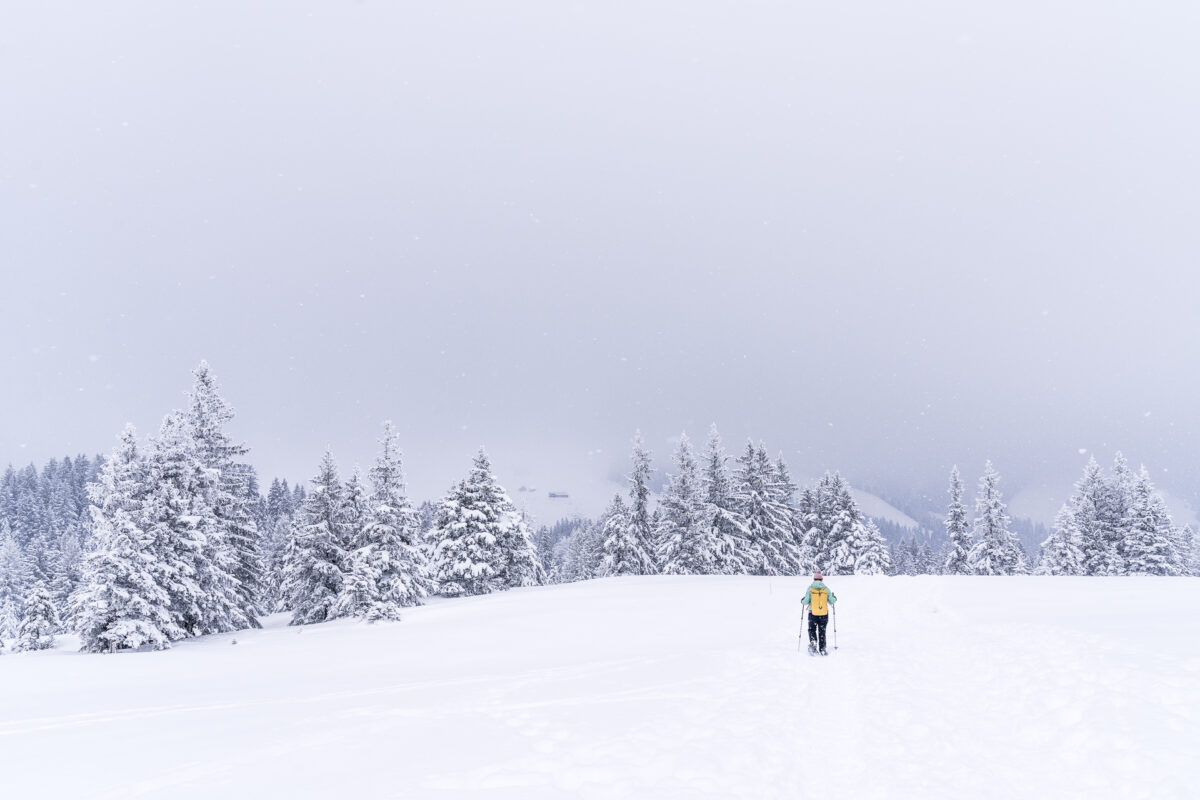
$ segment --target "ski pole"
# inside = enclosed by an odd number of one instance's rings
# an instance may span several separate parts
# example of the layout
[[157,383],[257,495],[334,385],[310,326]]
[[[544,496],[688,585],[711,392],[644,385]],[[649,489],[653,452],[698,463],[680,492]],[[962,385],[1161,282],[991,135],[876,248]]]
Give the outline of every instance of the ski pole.
[[833,608],[833,632],[834,646],[835,652],[838,648],[837,639],[836,610],[836,606],[834,603]]
[[798,637],[798,652],[802,651],[803,647],[803,643],[805,627],[806,615],[804,610],[802,608],[802,627]]

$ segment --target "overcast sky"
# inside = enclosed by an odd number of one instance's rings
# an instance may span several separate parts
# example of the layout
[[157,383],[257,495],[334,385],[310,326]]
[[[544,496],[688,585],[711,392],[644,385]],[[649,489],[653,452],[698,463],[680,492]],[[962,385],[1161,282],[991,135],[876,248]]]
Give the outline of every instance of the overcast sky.
[[1117,447],[1151,467],[1161,485],[1193,498],[1200,480],[1200,320],[1200,6],[1193,3],[920,3],[302,2],[6,3],[0,11],[0,252],[4,260],[0,315],[0,463],[108,450],[126,420],[148,435],[182,399],[197,361],[208,359],[239,414],[236,427],[264,476],[310,477],[327,443],[343,463],[370,461],[380,420],[397,421],[416,494],[439,494],[485,443],[503,479],[506,465],[546,464],[546,474],[621,470],[633,430],[641,427],[661,464],[680,429],[700,440],[715,421],[734,450],[750,434],[785,454],[800,475],[840,467],[856,481],[882,487],[941,487],[953,462],[973,479],[989,456],[1013,484],[1075,481],[1088,449],[1107,461]]

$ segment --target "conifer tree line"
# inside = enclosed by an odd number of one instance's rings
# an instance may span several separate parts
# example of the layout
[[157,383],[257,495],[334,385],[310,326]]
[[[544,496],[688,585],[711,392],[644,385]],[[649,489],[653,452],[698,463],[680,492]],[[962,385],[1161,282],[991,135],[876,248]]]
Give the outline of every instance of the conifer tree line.
[[87,486],[98,478],[102,458],[80,455],[74,458],[53,459],[39,471],[33,464],[19,470],[9,466],[0,479],[0,639],[17,636],[29,597],[39,585],[48,593],[50,602],[55,609],[64,608],[81,579],[83,559],[91,528]]
[[407,496],[398,439],[391,423],[384,423],[378,458],[364,477],[356,468],[344,482],[327,451],[309,490],[275,479],[263,498],[253,469],[243,460],[248,451],[225,432],[233,416],[206,364],[200,364],[185,408],[167,415],[158,432],[144,446],[128,425],[108,458],[53,461],[43,470],[8,471],[0,491],[0,644],[14,637],[16,650],[47,648],[64,629],[78,632],[84,651],[97,652],[144,648],[161,649],[183,638],[257,627],[263,614],[287,610],[294,625],[350,617],[371,621],[400,619],[400,610],[433,593],[454,597],[544,583],[544,574],[527,521],[493,475],[487,454],[480,449],[469,473],[437,504],[415,508]]
[[[1077,575],[1200,575],[1200,549],[1189,526],[1176,526],[1143,467],[1136,477],[1118,453],[1111,478],[1105,480],[1093,459],[1069,504],[1063,508],[1036,561],[1030,559],[1018,540],[1000,488],[1000,476],[989,460],[979,481],[972,517],[964,500],[965,486],[956,466],[950,474],[943,546],[935,548],[929,532],[896,535],[903,528],[887,523],[894,541],[887,547],[878,524],[858,510],[845,479],[832,472],[797,494],[782,460],[771,463],[763,446],[750,443],[731,469],[714,426],[702,458],[696,459],[686,435],[681,437],[663,496],[653,514],[631,512],[648,496],[650,461],[640,438],[635,438],[629,500],[617,495],[599,520],[572,519],[539,529],[535,540],[551,581],[566,582],[622,574],[802,574],[819,567],[828,575],[848,574]],[[635,522],[638,517],[651,520],[649,526]]]
[[764,444],[749,442],[737,458],[728,457],[717,428],[711,427],[703,453],[696,454],[686,433],[680,436],[662,497],[653,512],[649,509],[652,460],[639,434],[634,438],[628,496],[616,495],[598,521],[576,520],[540,529],[536,539],[551,581],[574,581],[597,577],[658,574],[701,575],[799,575],[819,568],[831,575],[888,573],[892,558],[877,525],[860,511],[843,476],[829,472],[812,486],[798,490],[782,457],[772,461]]
[[963,500],[963,486],[957,468],[952,469],[949,491],[950,500],[945,521],[947,540],[939,571],[945,574],[978,575],[1008,575],[1029,572],[1040,575],[1152,575],[1175,576],[1200,574],[1193,533],[1189,526],[1175,526],[1160,494],[1156,491],[1145,467],[1134,475],[1122,453],[1117,453],[1110,477],[1105,475],[1093,456],[1068,503],[1059,512],[1050,535],[1043,541],[1037,563],[1031,565],[1018,543],[999,488],[999,477],[989,461],[979,484],[973,524],[969,525]]
[[1049,575],[1200,575],[1193,532],[1190,527],[1175,525],[1163,499],[1156,491],[1145,466],[1135,474],[1122,454],[1117,453],[1110,473],[1106,476],[1093,456],[1089,461],[1069,500],[1059,511],[1052,532],[1043,543],[1037,573]]

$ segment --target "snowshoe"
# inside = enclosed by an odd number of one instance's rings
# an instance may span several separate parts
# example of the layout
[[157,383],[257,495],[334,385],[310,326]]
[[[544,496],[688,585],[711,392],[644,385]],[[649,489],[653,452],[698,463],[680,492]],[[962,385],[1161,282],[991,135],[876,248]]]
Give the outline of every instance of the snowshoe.
[[818,654],[818,650],[815,644],[810,643],[808,647],[808,652],[810,656],[815,656]]

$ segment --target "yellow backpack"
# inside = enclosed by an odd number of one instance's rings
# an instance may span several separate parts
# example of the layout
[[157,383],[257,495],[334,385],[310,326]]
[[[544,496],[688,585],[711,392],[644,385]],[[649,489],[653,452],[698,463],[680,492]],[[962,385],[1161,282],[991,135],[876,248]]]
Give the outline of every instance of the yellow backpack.
[[829,614],[827,600],[828,592],[827,588],[812,588],[810,591],[810,613],[817,616],[823,616]]

